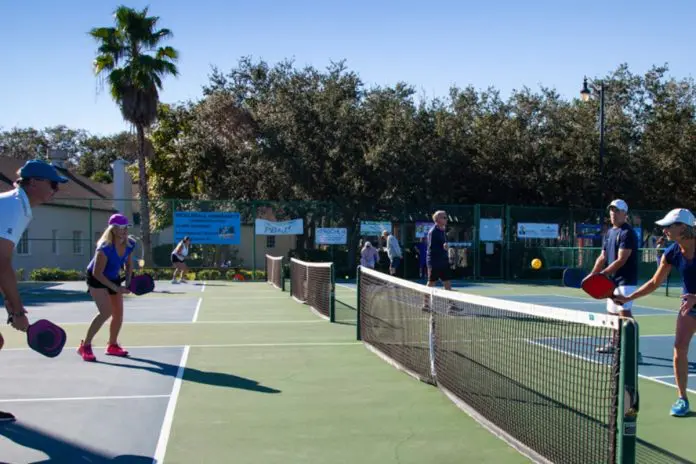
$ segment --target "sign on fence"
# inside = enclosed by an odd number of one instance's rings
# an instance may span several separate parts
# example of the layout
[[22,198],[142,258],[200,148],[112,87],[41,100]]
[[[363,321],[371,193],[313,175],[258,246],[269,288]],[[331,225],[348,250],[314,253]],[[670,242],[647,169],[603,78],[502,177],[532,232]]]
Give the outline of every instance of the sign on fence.
[[519,223],[517,226],[517,232],[518,238],[551,239],[559,239],[559,224],[541,223]]
[[316,245],[328,245],[332,244],[341,245],[347,244],[347,228],[316,228]]
[[176,242],[180,241],[186,236],[190,236],[192,244],[221,244],[236,245],[240,244],[241,235],[240,220],[240,214],[235,212],[204,212],[176,211],[174,214],[174,238]]
[[391,222],[381,221],[361,221],[360,226],[360,232],[361,236],[381,236],[385,230],[391,234],[392,232],[392,226]]
[[256,235],[301,235],[304,233],[303,224],[303,219],[296,219],[285,221],[280,221],[276,222],[263,219],[256,219],[255,223]]

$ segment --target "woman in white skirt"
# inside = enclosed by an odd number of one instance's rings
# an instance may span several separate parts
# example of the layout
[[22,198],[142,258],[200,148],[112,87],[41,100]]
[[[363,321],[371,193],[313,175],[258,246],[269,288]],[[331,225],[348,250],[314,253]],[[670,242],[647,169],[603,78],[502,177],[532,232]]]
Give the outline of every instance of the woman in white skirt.
[[[171,255],[171,262],[175,269],[173,275],[172,283],[176,284],[181,282],[186,283],[185,274],[188,270],[185,260],[188,255],[191,242],[190,237],[186,236],[176,246]],[[177,282],[177,273],[180,273],[180,277]]]

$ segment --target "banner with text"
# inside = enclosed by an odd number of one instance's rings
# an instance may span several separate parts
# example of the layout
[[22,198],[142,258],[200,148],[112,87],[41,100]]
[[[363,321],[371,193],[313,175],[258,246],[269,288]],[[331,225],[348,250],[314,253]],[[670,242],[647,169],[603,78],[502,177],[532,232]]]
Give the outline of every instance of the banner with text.
[[559,236],[559,225],[550,223],[519,223],[517,226],[517,234],[518,238],[537,239],[557,239]]
[[316,228],[316,245],[328,245],[333,244],[342,245],[347,244],[347,228]]
[[280,221],[276,222],[263,219],[256,219],[255,223],[256,235],[301,235],[304,233],[303,224],[303,218],[284,221]]
[[385,230],[391,234],[392,232],[392,226],[391,222],[373,221],[361,221],[360,228],[360,236],[381,236]]
[[182,240],[185,236],[189,236],[193,245],[200,244],[219,244],[236,245],[240,244],[241,235],[240,222],[240,213],[230,212],[204,212],[176,211],[174,214],[174,239],[176,243]]

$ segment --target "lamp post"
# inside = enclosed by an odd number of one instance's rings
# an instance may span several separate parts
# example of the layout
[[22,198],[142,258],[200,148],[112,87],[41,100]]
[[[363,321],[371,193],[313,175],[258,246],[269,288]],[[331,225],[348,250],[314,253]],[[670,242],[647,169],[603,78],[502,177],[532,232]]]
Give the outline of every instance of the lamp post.
[[585,102],[589,100],[592,92],[590,88],[599,93],[600,99],[600,135],[599,158],[599,184],[601,192],[600,197],[603,201],[604,187],[604,159],[605,151],[604,138],[605,126],[604,103],[604,94],[605,87],[603,82],[595,83],[589,83],[586,76],[583,81],[583,86],[580,92],[581,99]]

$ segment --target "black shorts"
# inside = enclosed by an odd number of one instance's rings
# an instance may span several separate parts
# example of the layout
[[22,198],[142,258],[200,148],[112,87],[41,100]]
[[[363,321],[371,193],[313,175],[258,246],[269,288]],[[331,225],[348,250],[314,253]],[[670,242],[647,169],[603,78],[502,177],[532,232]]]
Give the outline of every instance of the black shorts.
[[185,261],[177,256],[178,255],[172,254],[171,257],[171,263],[174,264],[178,263],[182,263]]
[[[92,272],[88,270],[86,280],[88,287],[95,288],[103,289],[107,289],[108,293],[112,295],[118,294],[114,291],[108,287],[103,284],[93,276]],[[125,279],[120,277],[114,280],[108,279],[113,283],[119,287]]]
[[439,280],[443,281],[443,282],[451,280],[451,273],[449,267],[428,267],[428,282],[436,282]]

